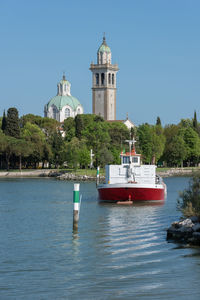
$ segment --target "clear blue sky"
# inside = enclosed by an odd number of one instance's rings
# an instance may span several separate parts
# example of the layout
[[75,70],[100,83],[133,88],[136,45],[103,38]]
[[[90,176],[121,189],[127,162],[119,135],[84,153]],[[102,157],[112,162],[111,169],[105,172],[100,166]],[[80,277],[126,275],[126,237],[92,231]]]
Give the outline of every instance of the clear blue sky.
[[137,125],[147,122],[151,124],[155,123],[157,116],[160,116],[163,125],[173,123],[177,124],[181,118],[192,118],[196,109],[199,122],[200,120],[200,0],[123,0],[98,1],[94,0],[33,0],[0,0],[0,115],[10,107],[16,107],[19,111],[20,116],[29,113],[43,116],[44,105],[57,93],[57,83],[61,78],[64,70],[67,78],[71,83],[71,93],[80,100],[86,113],[92,113],[92,95],[91,91],[92,77],[89,69],[91,61],[96,62],[96,52],[102,41],[103,32],[106,32],[106,40],[112,51],[112,63],[118,63],[120,69],[117,78],[117,119],[125,119],[127,111],[131,120]]

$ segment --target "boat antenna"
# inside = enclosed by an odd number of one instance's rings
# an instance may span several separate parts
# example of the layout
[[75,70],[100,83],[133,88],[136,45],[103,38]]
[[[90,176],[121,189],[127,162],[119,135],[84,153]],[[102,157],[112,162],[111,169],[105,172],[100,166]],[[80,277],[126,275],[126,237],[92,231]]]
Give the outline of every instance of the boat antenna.
[[126,140],[127,143],[129,143],[129,164],[131,164],[131,147],[133,144],[133,147],[136,142],[136,141],[133,137],[132,141],[130,138],[130,140]]

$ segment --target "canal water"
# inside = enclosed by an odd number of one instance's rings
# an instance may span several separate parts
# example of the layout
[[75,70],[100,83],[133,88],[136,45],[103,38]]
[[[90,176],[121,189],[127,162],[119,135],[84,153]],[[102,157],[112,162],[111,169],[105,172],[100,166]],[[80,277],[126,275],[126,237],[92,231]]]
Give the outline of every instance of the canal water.
[[164,205],[144,205],[122,206],[111,204],[98,204],[95,183],[81,183],[82,202],[78,232],[72,232],[73,210],[73,182],[59,181],[51,179],[0,179],[0,299],[49,299],[104,299],[200,299],[200,250],[196,248],[189,248],[166,241],[166,228],[174,221],[179,219],[180,213],[176,208],[177,193],[187,187],[189,178],[183,177],[165,178],[168,189],[168,196]]

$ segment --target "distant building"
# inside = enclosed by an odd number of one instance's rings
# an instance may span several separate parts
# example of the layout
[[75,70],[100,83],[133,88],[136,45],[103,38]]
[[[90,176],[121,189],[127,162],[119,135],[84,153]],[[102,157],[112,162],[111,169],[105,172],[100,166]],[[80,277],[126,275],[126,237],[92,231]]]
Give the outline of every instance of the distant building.
[[125,126],[130,130],[132,130],[130,129],[136,127],[134,123],[128,118],[128,113],[127,116],[126,120],[108,120],[108,122],[119,122],[125,124],[123,125],[127,125]]
[[55,119],[59,122],[62,122],[69,117],[73,117],[73,118],[78,114],[83,114],[83,108],[78,99],[72,96],[70,90],[71,86],[70,82],[66,80],[65,76],[64,74],[62,80],[58,83],[57,88],[57,95],[54,97],[45,105],[44,110],[44,116],[47,117]]
[[118,65],[116,64],[113,65],[111,62],[111,51],[109,47],[106,42],[105,35],[103,41],[97,52],[97,64],[91,63],[90,68],[92,72],[92,92],[93,114],[102,116],[106,120],[116,120],[116,76],[118,69]]

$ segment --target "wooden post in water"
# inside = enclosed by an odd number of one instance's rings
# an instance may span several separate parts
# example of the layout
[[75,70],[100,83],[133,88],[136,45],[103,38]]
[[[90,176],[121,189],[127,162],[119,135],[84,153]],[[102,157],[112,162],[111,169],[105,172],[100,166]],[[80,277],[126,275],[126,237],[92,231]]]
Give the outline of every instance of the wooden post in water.
[[96,185],[98,185],[100,181],[100,176],[99,171],[100,173],[100,168],[98,165],[97,169],[96,180]]
[[81,184],[77,183],[75,184],[74,184],[73,201],[74,206],[73,211],[73,229],[78,229],[79,214],[80,206],[80,197],[79,195],[80,185]]

